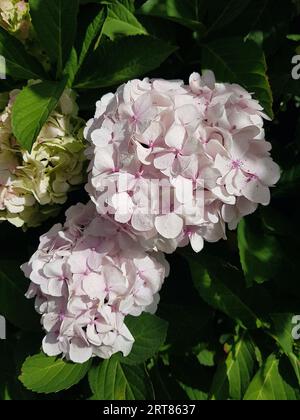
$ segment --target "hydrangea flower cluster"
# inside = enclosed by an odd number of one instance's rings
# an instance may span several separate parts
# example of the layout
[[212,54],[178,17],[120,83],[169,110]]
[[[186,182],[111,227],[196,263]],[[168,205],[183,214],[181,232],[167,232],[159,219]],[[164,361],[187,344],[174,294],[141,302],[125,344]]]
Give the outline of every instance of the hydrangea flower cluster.
[[57,212],[59,204],[66,202],[68,190],[84,182],[84,166],[85,158],[84,154],[83,121],[77,116],[78,110],[75,93],[67,89],[62,96],[58,105],[42,129],[33,147],[31,152],[23,150],[18,144],[12,132],[11,120],[12,108],[19,91],[14,89],[9,95],[7,106],[0,115],[0,220],[6,220],[19,227],[28,227],[37,226],[44,220]]
[[31,21],[29,11],[29,5],[27,1],[23,0],[0,0],[0,26],[19,39],[19,40],[23,41],[27,40],[30,34],[31,28]]
[[[255,211],[259,204],[266,205],[270,202],[270,189],[279,180],[280,170],[270,156],[271,145],[265,140],[263,119],[267,118],[258,102],[248,92],[238,85],[216,83],[213,72],[205,72],[202,77],[195,73],[191,75],[189,85],[181,81],[151,80],[134,80],[120,87],[115,94],[107,94],[98,102],[95,116],[86,126],[85,137],[91,143],[86,153],[90,160],[89,181],[86,187],[92,200],[86,205],[77,205],[68,211],[65,226],[55,225],[52,230],[42,237],[38,250],[23,268],[25,274],[32,281],[27,296],[36,298],[36,309],[42,316],[42,322],[47,334],[43,342],[45,354],[56,356],[62,354],[72,361],[82,363],[94,355],[105,359],[120,351],[126,356],[131,350],[134,340],[124,321],[127,315],[139,316],[144,311],[155,312],[164,278],[168,276],[169,268],[162,252],[171,253],[178,247],[190,244],[196,252],[201,252],[205,241],[214,242],[226,237],[226,226],[234,230],[242,217]],[[53,181],[52,196],[47,188],[42,189],[43,182],[38,190],[41,194],[22,195],[22,205],[36,195],[43,197],[43,204],[67,189],[67,181],[59,176]],[[7,201],[12,200],[12,212],[21,198],[2,194]],[[3,159],[11,165],[6,171],[17,170],[13,152],[11,160]],[[48,132],[55,128],[46,126],[44,137],[51,137]],[[9,156],[14,149],[11,145],[5,151]],[[43,150],[40,161],[44,162],[45,154]],[[63,125],[57,124],[56,129],[60,130]],[[6,135],[10,140],[10,127]],[[56,131],[52,137],[61,136]],[[2,139],[6,132],[2,127]]]
[[216,83],[213,72],[207,71],[201,76],[196,73],[192,74],[188,86],[182,81],[150,80],[133,80],[120,87],[115,94],[108,94],[98,102],[95,117],[88,122],[85,135],[91,146],[87,152],[91,160],[89,183],[87,188],[100,214],[112,214],[116,222],[129,227],[140,239],[141,244],[147,249],[156,249],[169,253],[174,252],[178,246],[185,246],[190,242],[196,252],[202,251],[204,241],[215,242],[226,237],[226,224],[234,230],[242,217],[254,212],[259,204],[268,205],[270,200],[270,188],[278,182],[280,175],[279,167],[270,156],[271,145],[265,139],[263,120],[268,118],[259,104],[245,89],[236,84]]
[[40,239],[40,246],[29,262],[22,267],[25,274],[32,281],[26,297],[35,299],[36,310],[42,315],[42,324],[47,333],[43,341],[43,351],[50,356],[56,356],[62,353],[67,359],[77,363],[83,363],[93,356],[107,358],[120,351],[126,356],[130,353],[134,339],[124,321],[126,315],[139,316],[143,311],[154,312],[158,301],[158,294],[169,269],[162,253],[148,253],[143,251],[130,231],[115,223],[113,219],[101,217],[96,213],[94,204],[90,202],[86,205],[79,204],[67,210],[65,226],[56,225]]

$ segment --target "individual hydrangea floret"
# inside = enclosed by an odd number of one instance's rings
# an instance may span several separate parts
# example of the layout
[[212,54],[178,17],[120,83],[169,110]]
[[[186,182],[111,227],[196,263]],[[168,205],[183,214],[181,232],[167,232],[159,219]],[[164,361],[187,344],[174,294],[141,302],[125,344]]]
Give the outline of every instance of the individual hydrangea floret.
[[97,215],[93,202],[86,205],[78,204],[67,211],[65,225],[55,225],[48,233],[41,237],[39,248],[28,263],[22,267],[25,274],[32,282],[26,297],[35,298],[35,308],[42,316],[42,324],[47,334],[43,341],[43,351],[50,356],[57,356],[61,354],[69,360],[78,363],[83,363],[95,355],[105,359],[120,351],[125,357],[131,352],[134,339],[125,322],[127,315],[138,316],[144,311],[155,313],[159,298],[158,294],[169,269],[162,253],[148,253],[142,250],[130,231],[116,224],[114,220]]
[[19,91],[15,90],[10,92],[7,105],[0,115],[0,220],[6,220],[19,227],[27,227],[38,226],[41,222],[57,212],[59,205],[65,203],[69,190],[83,183],[85,179],[84,172],[84,163],[86,159],[84,155],[83,122],[77,115],[78,111],[75,93],[67,89],[62,96],[56,108],[42,129],[33,147],[31,152],[22,149],[17,142],[12,132],[11,118],[13,105]]
[[259,204],[268,205],[270,201],[270,188],[278,182],[280,175],[279,167],[270,156],[271,145],[265,140],[264,119],[268,119],[259,103],[243,88],[237,84],[217,83],[213,72],[207,71],[202,75],[192,73],[188,86],[183,81],[151,80],[133,80],[121,86],[115,94],[107,94],[98,102],[95,117],[88,122],[84,135],[91,145],[87,154],[91,161],[89,169],[90,174],[87,189],[97,207],[99,214],[111,214],[117,222],[130,227],[140,239],[141,244],[147,249],[155,248],[171,254],[178,246],[185,246],[190,242],[195,251],[201,251],[205,241],[215,242],[226,238],[226,226],[234,230],[242,217],[254,212]]

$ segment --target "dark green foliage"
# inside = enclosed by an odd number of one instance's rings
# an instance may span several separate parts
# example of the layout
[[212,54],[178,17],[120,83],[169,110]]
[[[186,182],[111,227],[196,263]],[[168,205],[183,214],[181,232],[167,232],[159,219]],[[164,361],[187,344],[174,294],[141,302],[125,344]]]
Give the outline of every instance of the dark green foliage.
[[7,318],[7,341],[0,341],[0,399],[90,399],[247,400],[300,400],[300,344],[292,335],[294,316],[300,314],[299,252],[300,122],[300,81],[292,78],[292,57],[300,53],[300,0],[150,0],[146,1],[30,0],[33,24],[42,45],[51,58],[52,68],[47,74],[16,40],[0,28],[0,54],[7,57],[8,80],[1,82],[1,91],[24,86],[24,80],[41,79],[42,83],[31,88],[25,88],[18,98],[13,118],[14,133],[21,144],[29,150],[66,84],[78,90],[81,116],[86,119],[92,116],[96,100],[125,80],[146,75],[171,79],[187,79],[191,72],[209,68],[214,70],[219,81],[237,82],[253,92],[274,120],[266,125],[266,136],[273,146],[275,160],[280,163],[283,173],[280,183],[272,192],[272,204],[241,222],[237,232],[228,232],[228,242],[208,245],[199,256],[188,250],[178,252],[170,257],[171,274],[164,287],[157,317],[147,315],[126,320],[137,341],[133,351],[126,360],[118,354],[108,361],[95,360],[90,364],[78,366],[40,355],[40,327],[32,303],[23,298],[27,283],[18,268],[35,250],[40,236],[55,222],[63,221],[63,211],[71,204],[88,199],[83,191],[72,195],[56,221],[51,220],[38,229],[24,233],[6,224],[1,224],[0,285],[0,314]]

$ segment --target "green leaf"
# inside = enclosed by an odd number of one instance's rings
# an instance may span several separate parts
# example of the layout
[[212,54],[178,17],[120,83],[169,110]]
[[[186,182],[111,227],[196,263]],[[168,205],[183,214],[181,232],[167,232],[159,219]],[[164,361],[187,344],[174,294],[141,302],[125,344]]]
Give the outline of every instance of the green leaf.
[[78,57],[76,49],[73,47],[68,61],[67,62],[64,69],[63,74],[67,79],[67,81],[66,86],[70,88],[71,88],[77,73],[78,69]]
[[143,366],[130,366],[121,364],[117,354],[109,359],[102,362],[98,365],[97,373],[90,377],[92,384],[91,388],[95,391],[95,399],[100,400],[145,400],[153,398],[153,392],[151,382]]
[[[108,41],[100,45],[94,53],[88,57],[78,75],[77,80],[76,87],[84,89],[104,87],[112,86],[131,79],[142,76],[160,66],[177,48],[160,40],[147,36],[136,36],[121,38],[115,41]],[[95,62],[102,64],[99,66],[95,66]]]
[[190,256],[189,261],[194,283],[200,295],[206,302],[235,320],[241,325],[251,329],[255,329],[263,325],[263,323],[248,304],[245,298],[245,294],[246,290],[242,288],[242,278],[238,270],[233,267],[227,265],[217,258],[208,258],[203,255],[196,258]]
[[214,71],[219,82],[226,82],[237,83],[243,86],[250,92],[255,92],[256,97],[264,108],[266,113],[271,117],[273,117],[272,105],[273,101],[271,90],[266,72],[267,68],[265,57],[261,48],[254,41],[245,41],[240,38],[226,38],[213,41],[203,45],[202,64],[202,69],[209,69]]
[[277,187],[274,195],[279,197],[283,197],[287,196],[292,195],[298,196],[298,190],[300,186],[300,165],[295,165],[291,167],[291,168],[283,170],[281,178]]
[[284,363],[281,369],[279,360],[275,354],[271,354],[262,367],[257,373],[251,383],[243,400],[270,400],[272,401],[299,400],[299,389],[295,388],[291,378],[284,377],[283,374],[287,374],[291,373],[286,370],[286,364]]
[[179,384],[186,393],[189,399],[193,401],[207,401],[208,399],[208,394],[202,391],[191,387],[186,385],[183,383],[179,382]]
[[300,42],[300,35],[298,34],[289,34],[288,36],[287,34],[287,39],[297,42]]
[[270,315],[273,322],[273,325],[271,330],[271,334],[275,339],[278,343],[287,356],[288,355],[293,352],[293,348],[294,342],[292,335],[292,331],[293,327],[292,320],[295,314],[285,313],[278,313]]
[[178,384],[185,392],[190,400],[208,400],[210,387],[211,387],[212,376],[213,370],[209,368],[201,366],[195,356],[189,353],[186,348],[184,354],[174,353],[169,354],[168,361],[173,378],[177,381]]
[[135,9],[135,0],[120,0],[118,1],[122,4],[129,10],[133,13],[134,13]]
[[33,303],[25,298],[25,293],[28,288],[29,284],[23,275],[19,267],[20,264],[16,261],[7,260],[0,260],[0,314],[6,318],[10,322],[23,330],[30,331],[39,331],[40,327],[39,318],[35,312]]
[[200,364],[207,367],[213,367],[215,364],[215,360],[216,352],[205,348],[201,350],[200,350],[197,355],[197,358]]
[[160,0],[147,0],[140,9],[140,13],[150,16],[155,16],[170,20],[182,25],[192,30],[198,31],[204,34],[205,30],[204,26],[199,20],[199,15],[198,0],[168,0],[164,2]]
[[293,353],[295,344],[292,332],[294,326],[292,322],[294,314],[290,313],[278,313],[270,315],[273,322],[273,325],[270,333],[284,352],[288,358],[294,370],[300,386],[300,361],[298,357]]
[[164,344],[167,336],[168,323],[164,321],[156,316],[145,313],[139,317],[127,316],[125,322],[135,340],[132,351],[126,358],[122,357],[121,362],[130,365],[142,364],[157,353],[162,345]]
[[94,41],[99,38],[102,34],[103,30],[103,26],[105,22],[107,14],[104,7],[96,16],[93,20],[89,25],[86,32],[82,45],[81,50],[79,57],[78,64],[78,68],[81,67],[89,51],[96,46]]
[[291,353],[288,357],[291,364],[293,368],[297,378],[299,386],[300,386],[300,363],[299,356],[298,358],[295,354]]
[[13,107],[12,118],[12,125],[14,134],[21,147],[29,151],[30,151],[43,126],[56,106],[64,90],[66,83],[66,78],[60,82],[42,82],[25,87],[17,97]]
[[211,391],[211,398],[218,400],[226,400],[229,398],[236,400],[241,400],[243,397],[250,383],[253,376],[256,362],[255,353],[255,349],[251,339],[245,331],[241,337],[235,337],[235,341],[227,357],[225,362],[220,365],[215,375]]
[[49,357],[41,353],[34,356],[27,358],[22,367],[21,374],[19,378],[20,380],[26,388],[37,393],[43,393],[47,394],[52,393],[56,393],[60,391],[68,389],[82,380],[89,370],[90,362],[86,362],[85,364],[76,364],[67,362],[63,359],[57,359],[54,357]]
[[241,221],[238,228],[238,243],[241,263],[245,276],[247,285],[250,286],[255,282],[260,284],[270,280],[276,276],[280,265],[282,252],[279,241],[275,237],[264,232],[260,225],[259,220],[246,218]]
[[57,63],[58,76],[60,76],[64,66],[69,58],[74,41],[77,27],[78,0],[29,0],[31,17],[35,31],[40,42],[49,55],[53,62]]
[[14,363],[12,349],[8,340],[0,340],[0,373],[1,377],[0,388],[0,400],[5,400],[9,398],[7,388],[9,380],[13,377],[15,370],[15,365]]
[[94,396],[96,392],[96,387],[98,376],[98,371],[99,365],[97,365],[93,364],[90,368],[88,372],[88,380],[90,388],[93,394]]
[[32,58],[26,51],[22,43],[9,34],[4,29],[0,28],[0,55],[4,57],[6,62],[6,74],[11,77],[18,80],[19,79],[24,80],[33,79],[37,79],[45,77],[45,74],[43,69],[36,60]]
[[250,2],[250,0],[218,0],[217,2],[213,2],[209,1],[207,8],[208,8],[207,13],[208,15],[206,19],[209,21],[207,32],[207,34],[213,32],[217,31],[223,28],[227,25],[234,21],[246,8]]
[[[163,302],[159,303],[158,313],[160,317],[166,320],[169,324],[167,340],[166,344],[176,348],[185,349],[190,346],[198,344],[199,338],[208,325],[212,321],[214,314],[214,310],[201,300],[198,297],[196,303],[188,305],[166,304]],[[175,284],[175,290],[179,285]],[[175,275],[177,274],[178,279],[178,274],[175,270]],[[169,293],[166,290],[165,288],[165,293]],[[198,321],[195,323],[195,318]],[[181,333],[177,334],[179,330]]]
[[147,32],[134,15],[121,3],[117,0],[112,2],[108,0],[108,11],[107,18],[104,25],[103,32],[108,37],[113,40],[120,35],[124,36],[139,35],[146,35]]
[[187,393],[183,389],[182,385],[178,383],[175,379],[173,375],[171,374],[171,370],[169,366],[165,366],[162,361],[159,359],[153,366],[150,371],[151,380],[153,385],[155,398],[157,400],[169,400],[173,401],[176,400],[182,400],[182,401],[187,399]]

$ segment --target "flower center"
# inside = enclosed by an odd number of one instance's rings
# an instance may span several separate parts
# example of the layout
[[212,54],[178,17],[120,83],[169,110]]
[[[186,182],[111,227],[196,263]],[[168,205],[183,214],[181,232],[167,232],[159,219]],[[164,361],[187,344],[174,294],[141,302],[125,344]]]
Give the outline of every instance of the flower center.
[[241,160],[237,159],[238,160],[233,160],[232,163],[232,169],[239,169],[243,166],[243,162]]

